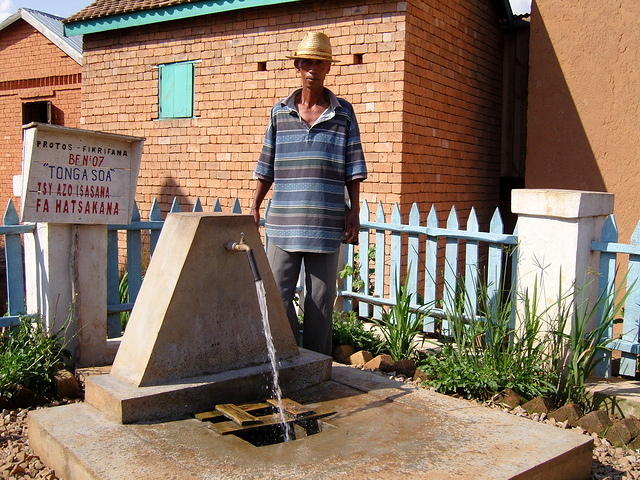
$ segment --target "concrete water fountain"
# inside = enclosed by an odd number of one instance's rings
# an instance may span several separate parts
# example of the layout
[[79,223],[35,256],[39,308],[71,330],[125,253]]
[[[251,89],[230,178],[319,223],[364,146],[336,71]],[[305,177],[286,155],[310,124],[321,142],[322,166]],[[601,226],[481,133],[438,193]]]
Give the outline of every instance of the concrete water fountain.
[[[246,231],[245,246],[251,246],[258,271],[269,272],[267,260],[255,227],[248,216],[214,214],[180,213],[168,217],[147,272],[110,374],[89,378],[86,384],[86,401],[113,419],[126,423],[172,418],[210,408],[212,404],[247,401],[266,397],[271,383],[271,366],[268,346],[264,336],[262,318],[251,265],[243,255],[230,254],[226,247],[231,239],[238,239]],[[330,357],[297,348],[272,276],[265,274],[263,279],[274,347],[280,364],[281,384],[287,392],[325,381],[330,377]]]
[[[88,377],[86,384],[86,402],[34,411],[29,414],[29,439],[36,454],[65,480],[88,479],[392,479],[405,477],[430,479],[505,478],[558,480],[587,479],[591,468],[591,442],[589,438],[386,379],[376,374],[330,364],[330,358],[296,346],[251,216],[187,213],[168,216],[110,375]],[[272,336],[280,384],[286,397],[286,415],[300,415],[292,441],[281,443],[252,441],[251,435],[225,435],[230,425],[213,428],[209,418],[192,418],[192,413],[207,412],[216,417],[215,406],[232,411],[249,422],[255,421],[224,405],[241,403],[246,414],[260,416],[273,378],[252,269],[244,255],[229,254],[224,245],[239,238],[242,231],[255,256],[255,263],[264,283],[266,311]],[[318,416],[314,423],[303,421],[310,411]]]

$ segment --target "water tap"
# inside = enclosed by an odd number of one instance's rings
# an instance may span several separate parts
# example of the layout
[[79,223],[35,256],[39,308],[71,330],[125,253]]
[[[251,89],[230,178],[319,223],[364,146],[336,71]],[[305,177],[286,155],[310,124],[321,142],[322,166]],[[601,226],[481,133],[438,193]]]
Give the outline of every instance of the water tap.
[[261,281],[261,276],[258,269],[253,252],[248,244],[244,240],[244,234],[245,233],[241,232],[241,237],[239,242],[235,242],[231,241],[226,243],[225,246],[226,249],[231,252],[246,252],[249,263],[255,282]]
[[225,248],[230,251],[242,251],[249,252],[251,249],[249,245],[245,243],[245,235],[242,231],[241,233],[241,237],[239,242],[235,242],[231,241],[225,244]]

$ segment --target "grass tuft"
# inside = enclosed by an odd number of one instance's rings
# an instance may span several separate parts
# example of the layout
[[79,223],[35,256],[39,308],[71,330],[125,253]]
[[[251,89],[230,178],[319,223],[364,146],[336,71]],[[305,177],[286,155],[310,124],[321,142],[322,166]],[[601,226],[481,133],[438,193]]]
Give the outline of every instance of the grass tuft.
[[52,392],[52,380],[55,372],[63,366],[65,358],[69,357],[69,353],[65,351],[63,339],[45,332],[40,322],[29,317],[21,318],[20,325],[11,328],[0,337],[0,396],[11,399],[19,385],[27,388],[40,395],[50,396]]

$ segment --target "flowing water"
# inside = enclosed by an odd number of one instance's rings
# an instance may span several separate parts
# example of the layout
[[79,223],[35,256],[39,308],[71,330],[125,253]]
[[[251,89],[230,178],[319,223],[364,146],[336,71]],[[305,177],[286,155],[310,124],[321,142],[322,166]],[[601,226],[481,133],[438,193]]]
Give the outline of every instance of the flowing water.
[[266,303],[266,294],[262,280],[256,280],[256,288],[261,314],[268,353],[272,369],[273,381],[273,394],[276,399],[278,408],[277,408],[284,434],[284,441],[287,442],[291,440],[291,438],[282,407],[282,394],[279,382],[279,375],[277,367],[276,354],[268,318],[268,311]]

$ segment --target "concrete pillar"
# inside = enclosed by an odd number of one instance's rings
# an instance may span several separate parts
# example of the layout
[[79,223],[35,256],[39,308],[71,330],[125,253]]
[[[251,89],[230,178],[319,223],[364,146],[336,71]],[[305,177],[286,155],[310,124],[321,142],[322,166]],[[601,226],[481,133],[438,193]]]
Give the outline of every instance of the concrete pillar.
[[25,266],[27,309],[28,313],[36,313],[40,315],[48,331],[56,333],[66,326],[67,348],[71,351],[78,366],[102,365],[112,362],[115,352],[107,345],[106,322],[106,311],[107,229],[106,225],[79,225],[43,223],[37,225],[33,235],[25,235]]
[[78,343],[77,362],[78,366],[94,366],[111,364],[115,356],[115,350],[111,351],[107,346],[107,225],[77,225],[77,252],[76,263],[77,279],[75,283],[76,299],[76,315],[78,327]]
[[[71,225],[65,224],[38,223],[33,234],[24,234],[25,251],[26,308],[28,314],[39,314],[47,331],[57,333],[63,329],[70,315],[72,295],[71,272]],[[67,329],[66,336],[70,347],[74,350],[77,342],[75,326]]]
[[613,212],[614,195],[608,193],[549,189],[525,189],[512,191],[512,212],[518,215],[518,248],[517,289],[519,293],[527,292],[532,293],[535,285],[538,290],[538,312],[542,312],[558,301],[559,292],[575,294],[576,305],[582,305],[584,301],[596,298],[598,262],[599,254],[591,250],[591,242],[599,238],[601,228],[606,216]]

